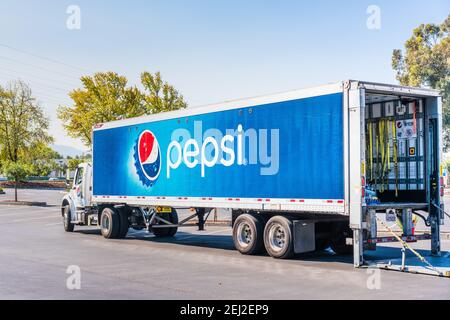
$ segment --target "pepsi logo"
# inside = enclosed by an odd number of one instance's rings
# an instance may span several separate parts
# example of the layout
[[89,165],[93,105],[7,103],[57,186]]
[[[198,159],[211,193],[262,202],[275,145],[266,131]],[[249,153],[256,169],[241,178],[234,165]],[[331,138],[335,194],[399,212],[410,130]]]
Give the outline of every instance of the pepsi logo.
[[160,147],[158,141],[153,133],[148,130],[144,130],[140,135],[137,144],[136,152],[135,156],[137,161],[136,166],[138,170],[138,173],[143,183],[151,186],[157,179],[160,173],[161,169],[161,154]]

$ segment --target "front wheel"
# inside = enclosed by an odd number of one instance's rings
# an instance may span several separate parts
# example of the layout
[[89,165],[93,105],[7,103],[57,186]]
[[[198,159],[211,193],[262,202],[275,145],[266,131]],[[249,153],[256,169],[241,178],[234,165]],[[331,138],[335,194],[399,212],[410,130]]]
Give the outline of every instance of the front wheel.
[[294,255],[293,240],[293,224],[291,220],[285,217],[281,216],[273,216],[267,223],[264,230],[264,241],[265,247],[269,255],[275,258],[282,259],[286,259],[290,258]]
[[101,229],[101,233],[103,237],[109,239],[113,239],[118,238],[120,230],[120,218],[117,209],[113,208],[105,208],[102,212],[100,222]]
[[74,230],[74,225],[71,221],[71,216],[70,207],[69,205],[65,205],[63,208],[63,220],[64,230],[67,232],[73,232]]

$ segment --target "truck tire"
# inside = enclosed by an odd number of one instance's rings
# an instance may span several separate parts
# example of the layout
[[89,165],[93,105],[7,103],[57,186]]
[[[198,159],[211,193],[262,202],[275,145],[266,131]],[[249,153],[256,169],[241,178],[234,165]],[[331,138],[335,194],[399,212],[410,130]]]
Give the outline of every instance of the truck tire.
[[291,220],[283,216],[278,215],[271,218],[267,223],[264,230],[264,244],[267,251],[270,256],[274,258],[283,259],[287,259],[293,257],[294,253],[293,242],[293,224]]
[[73,232],[74,230],[74,225],[71,221],[71,216],[70,207],[69,205],[65,205],[64,207],[63,205],[63,220],[64,230],[67,232]]
[[346,242],[346,238],[351,238],[353,233],[351,229],[347,226],[345,226],[340,228],[339,232],[331,239],[330,244],[331,248],[336,254],[341,255],[348,255],[353,253],[353,246],[351,245],[347,245]]
[[129,223],[128,216],[129,218],[130,209],[127,207],[123,207],[118,209],[117,209],[119,216],[120,224],[119,222],[119,227],[118,238],[121,239],[126,238],[129,228]]
[[101,233],[105,238],[110,239],[114,239],[118,238],[120,229],[120,218],[117,209],[113,208],[106,208],[102,211],[100,223],[101,229]]
[[265,221],[260,217],[256,215],[246,214],[240,214],[236,219],[233,225],[233,240],[235,248],[241,253],[247,255],[254,255],[262,252],[264,247],[264,242],[263,238],[264,230],[264,225]]
[[[168,220],[174,224],[178,224],[179,222],[177,211],[173,208],[172,207],[172,212],[170,215],[170,220]],[[167,237],[174,237],[178,230],[178,227],[174,227],[172,228],[168,228],[168,233]]]
[[[178,227],[162,228],[152,228],[152,226],[149,226],[149,231],[153,233],[156,237],[172,237],[177,233]],[[173,224],[178,224],[178,216],[177,212],[173,207],[171,213],[164,213],[160,214],[162,218],[172,223]],[[156,224],[163,225],[165,224],[161,222],[160,222]]]

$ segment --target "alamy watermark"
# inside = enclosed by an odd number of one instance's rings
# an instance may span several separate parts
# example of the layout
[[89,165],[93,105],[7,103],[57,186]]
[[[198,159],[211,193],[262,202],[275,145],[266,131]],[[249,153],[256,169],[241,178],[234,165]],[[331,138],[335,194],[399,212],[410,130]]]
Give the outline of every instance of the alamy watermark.
[[380,30],[381,28],[381,10],[379,6],[375,5],[371,5],[367,7],[366,13],[369,15],[366,22],[366,25],[369,30]]
[[368,268],[367,270],[367,274],[369,275],[366,282],[367,289],[372,290],[380,290],[381,288],[381,270],[377,268]]
[[172,171],[178,169],[182,163],[190,170],[200,165],[202,178],[206,176],[206,169],[219,165],[226,167],[237,166],[258,165],[260,168],[260,175],[265,176],[277,175],[279,168],[279,157],[280,129],[265,129],[245,128],[241,123],[235,128],[230,128],[223,131],[217,128],[209,128],[204,131],[202,121],[194,121],[193,132],[187,129],[181,128],[174,130],[171,137],[171,142],[167,148],[166,154],[167,160],[167,178],[170,179]]
[[69,290],[81,290],[81,269],[79,266],[75,265],[71,265],[66,269],[66,273],[70,275],[68,277],[66,280],[66,288]]
[[81,28],[81,10],[79,6],[77,5],[69,5],[66,10],[66,12],[69,16],[67,17],[66,24],[67,29],[72,30],[80,30]]

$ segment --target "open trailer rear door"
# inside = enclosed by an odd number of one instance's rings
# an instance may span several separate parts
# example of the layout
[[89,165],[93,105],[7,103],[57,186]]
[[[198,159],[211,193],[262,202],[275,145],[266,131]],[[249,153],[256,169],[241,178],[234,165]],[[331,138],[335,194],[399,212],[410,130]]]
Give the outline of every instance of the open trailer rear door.
[[[347,99],[349,136],[348,171],[349,176],[348,195],[351,227],[354,231],[355,265],[377,267],[408,272],[431,274],[450,277],[450,261],[448,253],[442,253],[440,243],[440,227],[444,222],[443,194],[444,194],[441,163],[442,151],[442,111],[441,98],[437,92],[433,90],[350,81],[346,95]],[[430,245],[427,249],[415,248],[415,242],[428,240]],[[420,233],[415,232],[416,221],[421,221],[426,230]],[[386,248],[382,245],[390,242],[398,242],[400,246]],[[353,141],[359,137],[361,141]]]

